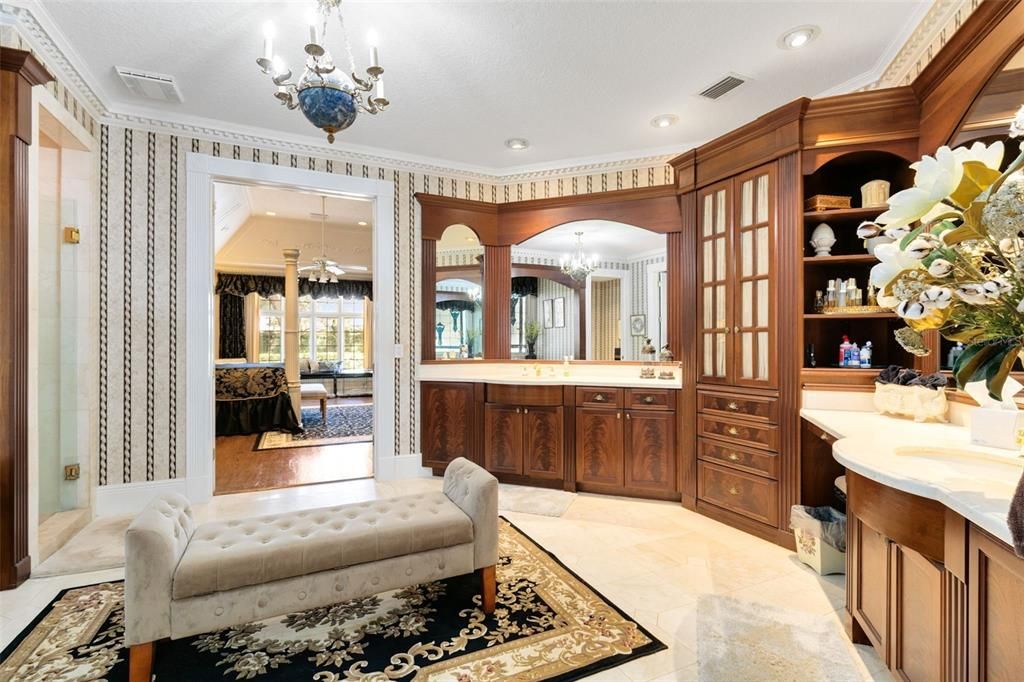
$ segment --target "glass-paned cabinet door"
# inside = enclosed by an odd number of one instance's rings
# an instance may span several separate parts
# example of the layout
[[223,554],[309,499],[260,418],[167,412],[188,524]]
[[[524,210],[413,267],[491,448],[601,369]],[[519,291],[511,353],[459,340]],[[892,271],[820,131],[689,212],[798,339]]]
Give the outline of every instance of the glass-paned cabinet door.
[[725,382],[729,379],[730,367],[729,348],[730,326],[730,278],[729,267],[732,259],[730,252],[731,207],[730,182],[725,182],[708,188],[698,195],[698,279],[699,283],[698,306],[698,363],[700,380],[708,382]]
[[771,360],[774,340],[772,294],[774,287],[774,275],[772,267],[774,252],[775,207],[774,192],[775,175],[773,166],[765,166],[734,179],[736,208],[735,311],[732,333],[735,363],[734,383],[771,386],[775,382]]

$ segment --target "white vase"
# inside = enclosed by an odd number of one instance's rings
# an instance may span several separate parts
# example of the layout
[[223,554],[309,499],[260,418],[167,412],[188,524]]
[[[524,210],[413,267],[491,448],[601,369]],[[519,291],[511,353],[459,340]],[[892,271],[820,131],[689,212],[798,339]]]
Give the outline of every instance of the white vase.
[[820,223],[812,232],[810,243],[814,249],[816,256],[830,256],[832,247],[836,242],[834,231],[827,223]]

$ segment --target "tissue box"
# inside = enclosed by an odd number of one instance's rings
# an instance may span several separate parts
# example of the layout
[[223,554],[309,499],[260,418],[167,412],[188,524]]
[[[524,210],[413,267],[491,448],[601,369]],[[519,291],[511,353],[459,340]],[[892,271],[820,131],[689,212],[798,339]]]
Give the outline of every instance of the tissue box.
[[972,444],[1012,450],[1017,450],[1021,447],[1017,443],[1017,434],[1019,429],[1024,428],[1024,420],[1022,411],[1001,409],[997,407],[979,407],[972,412],[970,431]]

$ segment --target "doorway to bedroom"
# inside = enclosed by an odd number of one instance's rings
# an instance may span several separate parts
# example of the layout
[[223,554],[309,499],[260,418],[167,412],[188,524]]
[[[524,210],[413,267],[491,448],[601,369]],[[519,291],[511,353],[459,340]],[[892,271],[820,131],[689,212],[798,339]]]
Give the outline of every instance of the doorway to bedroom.
[[[214,495],[373,477],[373,383],[373,203],[368,200],[281,187],[214,182],[214,315],[213,332],[216,426]],[[297,381],[291,376],[290,363],[297,363]]]

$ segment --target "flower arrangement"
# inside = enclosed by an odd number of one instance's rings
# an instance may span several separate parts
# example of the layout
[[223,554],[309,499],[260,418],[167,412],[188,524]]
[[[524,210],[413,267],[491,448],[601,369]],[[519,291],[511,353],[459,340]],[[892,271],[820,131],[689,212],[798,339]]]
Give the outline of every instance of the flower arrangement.
[[[874,252],[880,262],[871,269],[870,283],[878,289],[878,304],[893,310],[908,325],[896,331],[896,338],[907,351],[921,356],[929,353],[921,332],[936,329],[945,338],[968,345],[952,369],[959,388],[972,381],[984,381],[991,396],[998,400],[1015,360],[1024,352],[1024,170],[1024,152],[1000,172],[1005,147],[1001,141],[988,145],[978,142],[969,147],[939,147],[934,157],[927,155],[910,167],[915,171],[914,186],[893,195],[888,201],[888,211],[858,227],[858,236],[866,239],[884,234],[894,241],[877,246]],[[1024,137],[1024,105],[1010,125],[1010,138]]]

